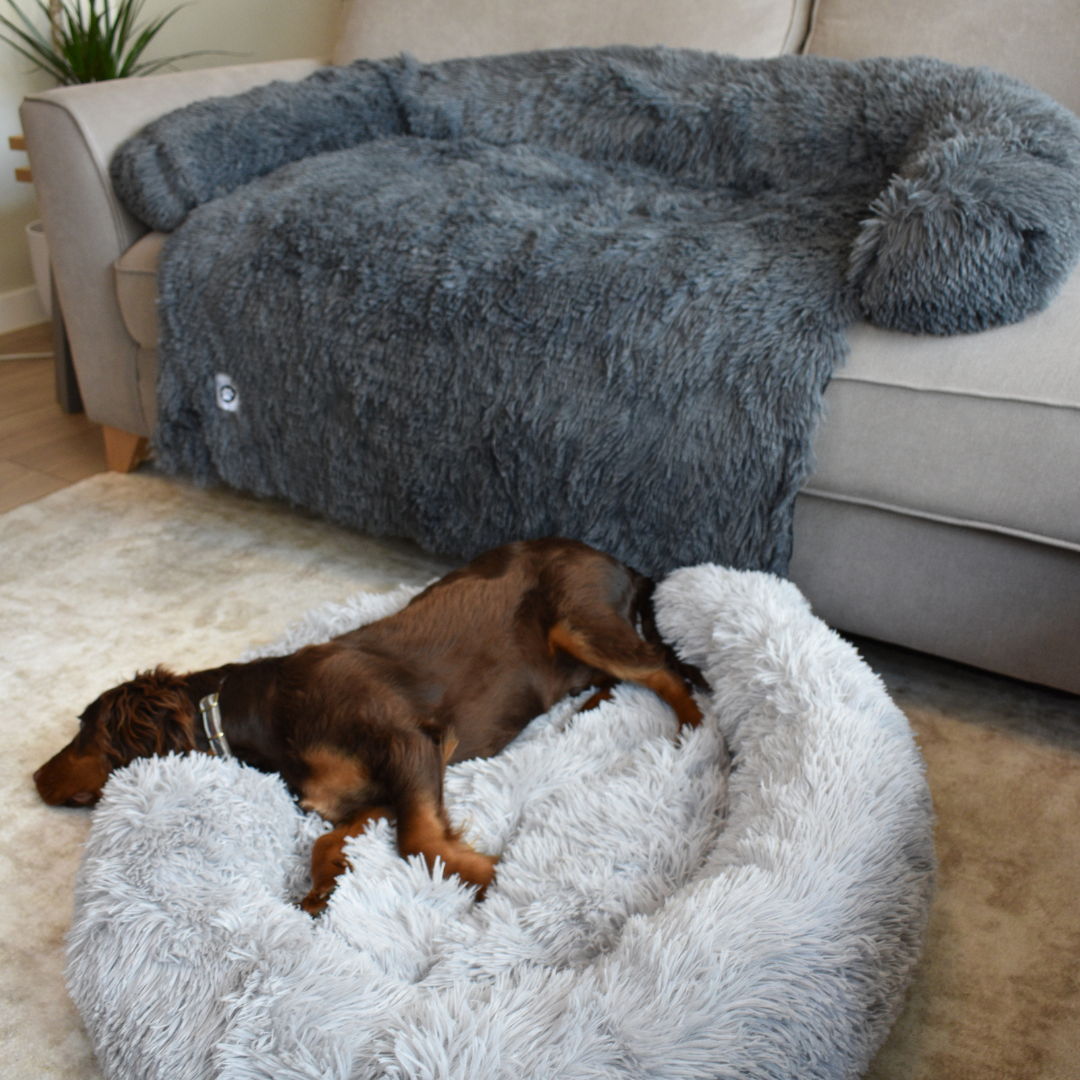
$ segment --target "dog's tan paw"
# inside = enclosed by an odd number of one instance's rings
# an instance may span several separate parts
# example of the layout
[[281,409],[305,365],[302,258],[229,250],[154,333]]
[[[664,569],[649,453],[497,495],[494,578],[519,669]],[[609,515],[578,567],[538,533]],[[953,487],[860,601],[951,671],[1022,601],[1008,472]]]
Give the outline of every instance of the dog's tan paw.
[[478,902],[483,900],[486,894],[486,890],[495,878],[495,866],[498,859],[467,849],[456,856],[447,867],[447,872],[459,875],[466,883],[477,886],[476,898]]
[[333,891],[333,886],[323,889],[313,888],[299,903],[300,908],[313,917],[318,915],[326,908],[329,897]]

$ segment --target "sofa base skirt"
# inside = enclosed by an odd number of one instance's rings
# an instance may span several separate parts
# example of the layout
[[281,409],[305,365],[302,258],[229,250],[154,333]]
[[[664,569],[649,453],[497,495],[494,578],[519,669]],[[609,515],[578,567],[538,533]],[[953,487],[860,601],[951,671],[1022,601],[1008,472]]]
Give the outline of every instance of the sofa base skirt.
[[1074,693],[1080,693],[1080,553],[998,533],[920,518],[803,492],[797,498],[794,522],[794,548],[789,575],[810,601],[816,614],[834,627]]

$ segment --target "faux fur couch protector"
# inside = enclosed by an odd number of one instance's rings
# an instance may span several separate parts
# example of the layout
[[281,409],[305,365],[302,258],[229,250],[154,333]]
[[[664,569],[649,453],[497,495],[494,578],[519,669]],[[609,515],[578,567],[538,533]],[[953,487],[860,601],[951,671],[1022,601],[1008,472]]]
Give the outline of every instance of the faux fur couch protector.
[[[67,981],[109,1080],[156,1078],[262,1080],[854,1080],[862,1075],[898,1011],[922,946],[934,877],[932,813],[924,766],[905,718],[854,649],[812,615],[795,586],[769,575],[703,566],[673,572],[655,593],[659,627],[711,682],[700,729],[679,733],[673,714],[652,693],[625,684],[595,710],[579,714],[568,700],[536,720],[496,758],[451,766],[445,780],[448,812],[480,849],[501,856],[496,880],[481,905],[457,878],[432,877],[421,859],[401,860],[385,821],[350,843],[353,864],[317,921],[291,904],[307,891],[310,845],[326,824],[300,810],[277,777],[201,755],[140,760],[112,775],[97,809],[77,880]],[[318,610],[260,655],[288,652],[392,612],[416,591],[400,590]]]
[[408,535],[430,548],[467,557],[508,540],[559,533],[584,540],[653,575],[701,561],[786,572],[794,497],[811,464],[810,447],[825,385],[845,354],[847,326],[863,315],[882,327],[942,335],[1016,322],[1050,301],[1080,254],[1080,119],[1038,91],[998,73],[915,58],[847,62],[807,56],[750,61],[677,49],[559,50],[421,65],[407,57],[320,70],[306,80],[198,103],[158,120],[121,147],[111,167],[119,197],[149,226],[174,232],[161,257],[158,455],[166,468],[287,499],[374,533]]

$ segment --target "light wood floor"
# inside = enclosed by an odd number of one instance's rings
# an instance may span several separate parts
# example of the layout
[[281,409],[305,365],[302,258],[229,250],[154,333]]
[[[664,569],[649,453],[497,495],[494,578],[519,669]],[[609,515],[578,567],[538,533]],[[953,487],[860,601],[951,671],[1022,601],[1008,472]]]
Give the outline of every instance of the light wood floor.
[[51,325],[46,323],[0,336],[0,513],[36,499],[107,469],[101,427],[89,421],[84,414],[66,415],[56,402],[52,356],[33,359],[2,359],[11,354],[51,353]]

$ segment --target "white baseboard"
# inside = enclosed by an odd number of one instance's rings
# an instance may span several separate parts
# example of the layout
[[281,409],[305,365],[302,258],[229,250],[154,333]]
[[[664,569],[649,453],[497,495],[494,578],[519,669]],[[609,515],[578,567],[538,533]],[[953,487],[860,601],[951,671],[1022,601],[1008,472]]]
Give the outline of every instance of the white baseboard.
[[47,316],[43,309],[35,286],[32,285],[0,294],[0,334],[20,329],[47,321]]

